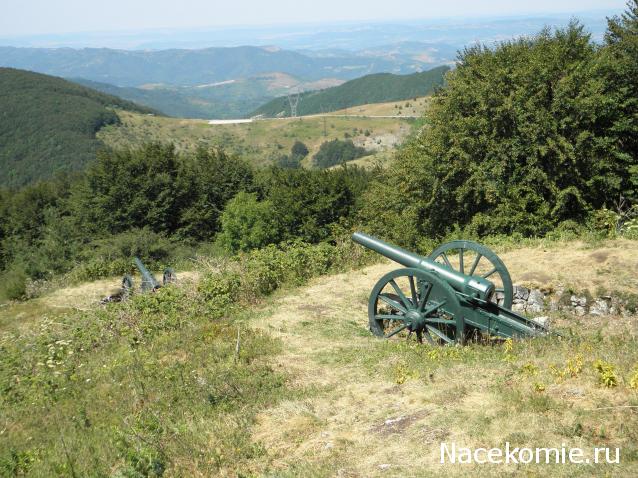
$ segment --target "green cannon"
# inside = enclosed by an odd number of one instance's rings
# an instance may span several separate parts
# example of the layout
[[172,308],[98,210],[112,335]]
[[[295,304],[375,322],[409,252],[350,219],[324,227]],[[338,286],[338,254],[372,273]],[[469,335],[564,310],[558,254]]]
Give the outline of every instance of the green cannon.
[[472,241],[453,241],[439,246],[426,258],[363,233],[356,232],[351,236],[354,241],[404,266],[383,276],[373,288],[368,305],[369,329],[377,336],[389,338],[403,332],[410,336],[415,333],[418,341],[422,342],[424,337],[431,344],[463,344],[468,340],[490,337],[513,338],[531,337],[545,334],[549,331],[542,325],[510,310],[513,298],[513,288],[510,275],[500,258],[487,247]]
[[[156,290],[163,286],[176,281],[176,274],[172,268],[168,268],[164,270],[162,284],[160,284],[150,271],[146,268],[139,258],[135,256],[134,261],[142,277],[141,288],[143,292]],[[131,289],[132,287],[132,281],[131,283]]]

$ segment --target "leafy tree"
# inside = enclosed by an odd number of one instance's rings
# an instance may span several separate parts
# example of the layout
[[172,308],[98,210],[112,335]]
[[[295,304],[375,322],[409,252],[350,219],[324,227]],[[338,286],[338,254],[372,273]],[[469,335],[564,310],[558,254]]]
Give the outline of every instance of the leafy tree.
[[617,133],[606,118],[609,114],[623,116],[605,91],[605,80],[598,73],[599,53],[579,24],[573,22],[566,28],[552,32],[546,29],[535,37],[504,42],[492,49],[482,46],[469,47],[459,55],[457,68],[447,76],[447,86],[434,97],[424,129],[400,153],[386,176],[371,189],[363,216],[374,229],[382,230],[401,242],[416,243],[423,237],[442,236],[460,226],[475,234],[520,232],[527,235],[543,234],[564,220],[583,220],[591,210],[613,203],[628,186],[628,166],[636,161],[627,156]]
[[306,157],[309,153],[309,151],[306,145],[302,142],[298,140],[297,139],[291,148],[291,156],[296,157],[302,159]]
[[620,181],[621,186],[613,189],[622,189],[621,193],[635,204],[638,200],[638,31],[638,0],[628,1],[626,12],[621,16],[608,19],[608,28],[605,38],[605,44],[601,51],[596,73],[601,76],[601,87],[606,98],[606,107],[601,119],[602,126],[609,131],[614,143],[614,161],[608,166],[614,169],[612,179],[629,171],[629,183]]
[[186,158],[179,187],[181,204],[181,211],[179,215],[179,226],[176,232],[181,238],[191,238],[197,240],[210,240],[219,231],[221,214],[226,204],[240,191],[249,191],[253,190],[254,171],[248,163],[234,156],[230,156],[220,149],[215,148],[207,150],[201,148],[193,158]]
[[276,166],[283,169],[297,169],[301,167],[301,158],[297,156],[293,155],[285,155],[285,154],[277,157],[275,161]]
[[274,217],[274,211],[270,201],[258,201],[255,193],[239,192],[227,205],[221,217],[221,231],[218,237],[219,243],[227,250],[231,252],[246,251],[278,242],[279,233],[276,229]]
[[370,173],[355,167],[345,167],[340,169],[327,171],[307,170],[292,170],[270,169],[261,180],[262,195],[271,203],[277,228],[281,241],[301,239],[307,242],[317,242],[331,238],[331,228],[340,222],[352,218],[359,205],[359,198],[369,182]]
[[173,146],[151,143],[136,150],[104,151],[99,154],[97,160],[87,168],[85,183],[78,190],[78,196],[75,201],[76,211],[82,222],[95,232],[101,231],[116,234],[134,227],[141,228],[147,226],[153,231],[170,233],[176,230],[179,224],[181,192],[177,184],[181,166]]
[[327,168],[353,160],[366,155],[367,151],[363,148],[355,146],[352,140],[340,140],[336,139],[322,143],[319,150],[312,159],[316,167]]

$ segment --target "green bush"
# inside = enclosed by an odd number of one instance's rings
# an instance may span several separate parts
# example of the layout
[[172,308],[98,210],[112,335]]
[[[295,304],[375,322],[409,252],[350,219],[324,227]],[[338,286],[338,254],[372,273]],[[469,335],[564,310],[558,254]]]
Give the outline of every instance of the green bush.
[[212,319],[220,318],[226,315],[235,303],[240,293],[241,281],[239,274],[231,271],[217,271],[206,275],[200,280],[197,291],[201,300],[205,306],[208,316]]
[[18,300],[24,298],[27,292],[27,281],[28,277],[23,268],[19,266],[15,266],[4,273],[0,275],[0,299],[7,300]]
[[352,140],[340,140],[336,139],[322,143],[319,150],[313,157],[313,162],[316,167],[323,169],[327,168],[353,160],[366,155],[368,152],[363,148],[355,146]]
[[240,192],[228,203],[222,215],[221,222],[221,231],[217,239],[226,250],[233,253],[240,251],[246,251],[259,248],[278,241],[278,232],[275,224],[273,207],[269,201],[258,201],[255,193]]

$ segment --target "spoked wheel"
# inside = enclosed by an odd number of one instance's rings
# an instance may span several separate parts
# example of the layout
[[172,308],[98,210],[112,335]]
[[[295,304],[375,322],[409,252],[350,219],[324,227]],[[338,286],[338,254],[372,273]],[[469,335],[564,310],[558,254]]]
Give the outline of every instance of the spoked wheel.
[[129,274],[127,274],[123,276],[121,285],[123,290],[129,291],[133,289],[134,284],[132,276]]
[[473,241],[457,240],[440,245],[429,255],[430,259],[462,273],[468,275],[476,275],[492,281],[495,285],[496,291],[492,301],[505,308],[511,309],[513,298],[513,289],[511,277],[504,263],[490,248]]
[[463,343],[465,326],[462,310],[454,290],[434,273],[418,269],[408,268],[393,271],[383,276],[375,286],[370,297],[368,310],[370,330],[379,337],[389,338],[400,335],[409,337],[415,332],[418,341],[422,342],[424,337],[430,344],[444,344]]
[[168,268],[164,270],[163,275],[163,285],[166,285],[170,283],[174,283],[177,279],[177,277],[175,272],[172,268]]

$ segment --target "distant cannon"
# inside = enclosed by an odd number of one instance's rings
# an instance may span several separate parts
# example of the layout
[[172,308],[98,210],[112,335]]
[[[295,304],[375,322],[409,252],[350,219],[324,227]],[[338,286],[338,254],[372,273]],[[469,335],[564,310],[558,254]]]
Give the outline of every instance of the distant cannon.
[[163,277],[162,284],[160,284],[150,271],[146,268],[139,258],[135,256],[134,261],[142,277],[142,281],[141,288],[143,292],[156,290],[163,286],[176,281],[177,277],[175,271],[171,268],[166,268],[163,273]]
[[[170,283],[174,283],[177,279],[175,271],[171,268],[166,268],[163,273],[163,279],[161,285],[149,270],[144,265],[138,257],[134,257],[134,262],[142,277],[141,288],[142,292],[154,291]],[[121,287],[117,290],[108,295],[100,301],[101,303],[118,302],[129,298],[134,289],[134,282],[133,278],[129,273],[122,277]]]
[[425,337],[430,344],[464,344],[467,339],[480,336],[510,338],[532,337],[549,332],[543,325],[510,311],[513,295],[511,279],[506,267],[496,254],[483,245],[470,241],[455,241],[442,245],[426,258],[362,233],[354,233],[352,240],[406,267],[388,273],[379,280],[373,289],[368,304],[369,329],[377,336],[389,338],[406,330],[409,336],[414,332],[419,342]]
[[141,288],[143,292],[154,291],[160,288],[161,286],[160,284],[153,275],[144,265],[138,257],[134,257],[134,261],[142,277]]

